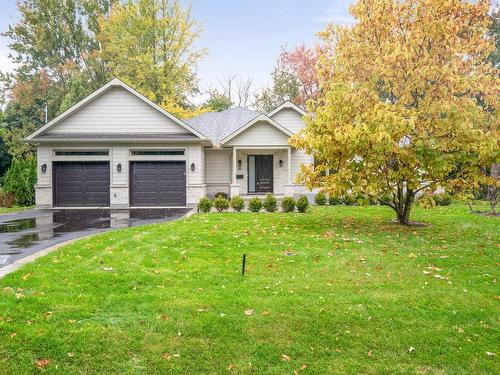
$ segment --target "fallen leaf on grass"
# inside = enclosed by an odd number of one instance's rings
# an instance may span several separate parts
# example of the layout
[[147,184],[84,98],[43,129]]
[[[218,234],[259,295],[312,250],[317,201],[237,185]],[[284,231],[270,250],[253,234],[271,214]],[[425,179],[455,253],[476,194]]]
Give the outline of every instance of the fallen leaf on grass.
[[291,359],[288,355],[284,354],[283,355],[282,353],[281,358],[283,361],[288,361],[288,363]]
[[307,367],[307,365],[303,364],[300,369],[302,371],[304,371]]
[[370,350],[367,354],[368,357],[371,357],[372,355],[372,351]]
[[408,257],[415,258],[418,256],[413,253],[410,253],[408,256]]
[[50,362],[50,359],[39,359],[41,360],[37,360],[36,363],[37,367],[42,368],[46,367]]
[[16,334],[18,333],[14,332],[9,336],[12,338],[16,337],[18,335]]
[[251,309],[246,309],[244,312],[245,315],[249,316],[253,315],[253,311],[255,310]]
[[30,272],[26,274],[27,275],[22,276],[22,280],[27,280],[27,278],[33,273]]
[[68,357],[74,357],[75,355],[75,353],[73,352],[69,352],[67,353]]
[[414,347],[410,347],[408,350],[409,353],[411,353],[415,351],[415,348]]
[[231,371],[236,369],[236,365],[234,364],[230,364],[228,367],[228,371]]
[[111,271],[114,269],[111,267],[104,267],[104,269],[102,270],[107,271]]
[[488,352],[485,353],[489,356],[495,356],[497,355],[493,352],[486,351]]

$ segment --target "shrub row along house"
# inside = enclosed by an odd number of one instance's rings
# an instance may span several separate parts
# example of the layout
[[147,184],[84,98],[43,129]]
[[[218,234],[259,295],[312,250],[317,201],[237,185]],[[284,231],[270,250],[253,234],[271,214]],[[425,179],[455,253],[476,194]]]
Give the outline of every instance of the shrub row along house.
[[141,207],[176,207],[195,206],[201,197],[212,196],[218,192],[224,192],[229,196],[248,196],[272,193],[276,196],[297,196],[307,192],[305,187],[294,182],[301,164],[313,164],[313,158],[302,151],[293,149],[288,143],[289,137],[303,127],[303,111],[291,103],[285,103],[267,115],[239,107],[220,112],[205,113],[188,120],[178,119],[118,79],[114,79],[27,137],[26,141],[37,145],[38,175],[36,187],[36,205],[41,208],[64,207],[103,207],[118,208]]

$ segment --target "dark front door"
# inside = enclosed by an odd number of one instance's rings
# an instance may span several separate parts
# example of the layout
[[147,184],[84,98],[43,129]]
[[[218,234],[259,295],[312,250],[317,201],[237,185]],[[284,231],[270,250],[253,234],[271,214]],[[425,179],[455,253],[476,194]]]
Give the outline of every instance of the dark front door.
[[249,155],[248,158],[248,192],[256,194],[263,193],[273,192],[273,155]]
[[110,203],[110,171],[109,162],[54,162],[53,165],[53,196],[54,206],[59,207],[108,207]]
[[185,161],[139,161],[130,163],[130,205],[137,207],[159,207],[186,206],[186,170]]

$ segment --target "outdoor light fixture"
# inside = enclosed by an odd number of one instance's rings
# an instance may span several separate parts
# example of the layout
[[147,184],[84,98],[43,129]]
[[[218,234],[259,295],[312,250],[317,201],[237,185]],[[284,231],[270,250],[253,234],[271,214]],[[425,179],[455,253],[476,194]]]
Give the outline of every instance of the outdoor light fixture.
[[41,171],[44,173],[46,173],[47,169],[47,164],[42,164],[41,167]]
[[191,163],[191,171],[194,172],[195,170],[195,163]]
[[242,161],[240,160],[238,160],[237,164],[238,162],[238,168],[240,169],[242,165]]
[[121,172],[122,168],[122,167],[121,163],[118,163],[117,166],[117,172]]
[[279,166],[282,167],[283,167],[283,160],[279,160]]

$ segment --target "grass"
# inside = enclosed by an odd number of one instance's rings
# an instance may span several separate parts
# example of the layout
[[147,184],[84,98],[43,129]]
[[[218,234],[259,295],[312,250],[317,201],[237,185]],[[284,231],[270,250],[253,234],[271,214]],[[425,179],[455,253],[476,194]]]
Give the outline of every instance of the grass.
[[0,207],[0,215],[5,214],[9,214],[23,211],[28,210],[34,208],[34,206],[14,206],[12,207]]
[[[466,206],[455,205],[431,210],[415,210],[412,219],[431,223],[429,227],[399,227],[391,223],[392,211],[382,207],[318,207],[305,214],[254,214],[248,213],[200,214],[183,221],[121,230],[79,241],[45,257],[0,280],[0,373],[17,374],[44,372],[52,374],[292,374],[294,370],[299,374],[491,374],[500,372],[500,356],[498,264],[499,235],[497,218],[468,214]],[[247,255],[247,273],[241,277],[241,255]]]

